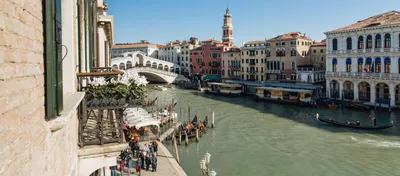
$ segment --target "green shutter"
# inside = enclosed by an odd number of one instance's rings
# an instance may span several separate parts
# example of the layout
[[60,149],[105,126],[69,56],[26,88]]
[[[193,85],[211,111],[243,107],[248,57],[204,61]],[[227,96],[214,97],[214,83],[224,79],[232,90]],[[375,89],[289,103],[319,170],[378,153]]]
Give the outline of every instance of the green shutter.
[[46,119],[49,120],[56,117],[57,116],[56,107],[56,103],[55,99],[56,95],[55,82],[55,72],[56,68],[54,67],[55,65],[55,60],[54,36],[53,13],[54,11],[53,0],[46,0],[45,3],[45,8],[46,6],[45,13],[45,54],[46,66],[45,70],[46,84],[45,82],[46,90],[45,95],[46,103],[45,101],[46,113]]
[[46,119],[49,120],[56,118],[58,114],[62,111],[63,106],[62,85],[62,66],[61,62],[62,60],[61,56],[62,52],[61,35],[61,0],[45,0],[45,25],[44,23],[45,30],[45,91],[46,89],[45,96]]
[[62,15],[61,0],[55,0],[55,6],[56,14],[55,19],[56,47],[56,92],[57,113],[60,114],[60,113],[63,109],[63,89],[62,68],[62,63],[63,59],[62,50]]
[[93,4],[91,0],[86,1],[88,2],[88,22],[89,40],[89,70],[92,71],[93,63],[93,9],[92,4]]

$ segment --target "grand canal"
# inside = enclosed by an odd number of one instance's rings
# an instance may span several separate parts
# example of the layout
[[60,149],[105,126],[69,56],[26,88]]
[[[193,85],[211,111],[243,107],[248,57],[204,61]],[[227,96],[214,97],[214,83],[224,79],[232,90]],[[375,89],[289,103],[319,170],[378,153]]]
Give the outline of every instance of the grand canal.
[[[350,121],[359,120],[363,123],[371,123],[372,112],[342,109],[309,108],[271,103],[257,102],[249,97],[228,97],[200,94],[196,91],[186,90],[173,87],[163,92],[150,90],[149,95],[153,97],[158,96],[161,101],[175,97],[178,102],[176,110],[183,109],[183,115],[186,122],[188,105],[190,102],[192,110],[192,119],[197,109],[201,119],[215,111],[215,128],[202,135],[200,142],[191,141],[188,146],[182,145],[178,147],[181,165],[189,176],[201,175],[199,162],[207,151],[211,154],[210,168],[214,169],[220,176],[287,175],[322,175],[326,176],[349,175],[400,175],[400,137],[400,130],[395,113],[380,112],[376,115],[379,123],[388,123],[392,119],[395,123],[394,127],[389,129],[376,131],[364,131],[333,126],[316,121],[315,114],[319,113],[322,118],[330,117],[340,121]],[[167,145],[170,151],[174,155],[171,145]]]

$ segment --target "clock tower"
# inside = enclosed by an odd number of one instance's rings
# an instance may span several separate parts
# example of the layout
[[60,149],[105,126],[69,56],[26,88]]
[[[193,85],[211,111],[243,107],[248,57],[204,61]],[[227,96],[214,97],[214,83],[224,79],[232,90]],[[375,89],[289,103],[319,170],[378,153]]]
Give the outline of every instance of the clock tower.
[[224,25],[222,27],[223,34],[222,41],[225,44],[231,47],[232,45],[233,47],[233,27],[231,19],[231,16],[229,8],[227,8],[224,17]]

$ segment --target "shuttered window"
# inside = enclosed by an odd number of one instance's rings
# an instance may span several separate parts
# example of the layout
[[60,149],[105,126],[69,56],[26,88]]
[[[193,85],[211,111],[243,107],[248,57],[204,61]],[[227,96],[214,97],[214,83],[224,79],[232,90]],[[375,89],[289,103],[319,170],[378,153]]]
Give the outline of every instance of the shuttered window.
[[45,85],[46,89],[45,94],[46,119],[49,120],[56,118],[60,113],[63,109],[63,92],[62,88],[63,84],[62,75],[62,41],[61,0],[45,0],[45,20],[44,24],[45,30],[45,34],[44,38],[45,42]]

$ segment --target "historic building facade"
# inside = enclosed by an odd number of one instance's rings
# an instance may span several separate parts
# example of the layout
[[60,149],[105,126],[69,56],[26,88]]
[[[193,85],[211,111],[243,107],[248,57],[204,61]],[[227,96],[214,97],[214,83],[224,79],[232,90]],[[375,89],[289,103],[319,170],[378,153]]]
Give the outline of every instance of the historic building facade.
[[396,11],[392,11],[381,14],[371,17],[348,26],[331,31],[325,33],[327,37],[326,86],[327,86],[327,95],[332,98],[340,98],[344,95],[344,99],[356,101],[368,102],[372,103],[379,102],[386,104],[390,103],[400,105],[400,49],[400,13]]
[[285,79],[296,80],[296,72],[297,66],[308,65],[310,64],[310,48],[312,41],[307,37],[299,32],[290,32],[292,33],[283,34],[265,41],[266,53],[266,66],[267,80],[274,80]]
[[251,41],[246,43],[241,47],[241,51],[240,55],[241,63],[240,67],[241,67],[241,80],[256,81],[265,81],[266,77],[265,72],[266,71],[265,66],[266,66],[265,62],[266,58],[265,45],[265,41]]
[[208,40],[202,41],[202,46],[197,48],[191,51],[191,59],[192,73],[199,74],[221,74],[221,58],[223,51],[227,50],[230,48],[229,47],[216,40],[212,39]]
[[147,40],[143,40],[137,43],[118,43],[112,46],[112,54],[111,52],[112,58],[118,57],[122,57],[123,55],[123,53],[130,52],[140,51],[146,53],[146,57],[147,56],[155,58],[158,58],[158,51],[160,46],[161,48],[161,45],[157,44],[153,44],[149,43]]
[[241,79],[241,70],[240,72],[241,66],[241,51],[239,48],[233,47],[229,49],[229,50],[222,53],[222,68],[221,77],[224,79]]

